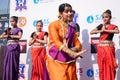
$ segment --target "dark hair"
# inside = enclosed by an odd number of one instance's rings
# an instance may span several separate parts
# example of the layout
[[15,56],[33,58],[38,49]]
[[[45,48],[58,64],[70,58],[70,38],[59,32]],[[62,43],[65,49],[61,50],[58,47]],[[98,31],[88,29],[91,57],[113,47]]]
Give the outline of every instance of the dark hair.
[[18,17],[16,16],[11,16],[11,18],[13,18],[17,23],[18,21]]
[[62,13],[65,9],[65,7],[71,7],[72,9],[72,6],[71,5],[67,3],[64,3],[60,5],[59,8],[59,13]]
[[76,13],[75,10],[73,10],[71,11],[75,14]]
[[43,24],[42,20],[38,20],[36,23],[36,25],[40,22],[42,24],[43,26]]
[[107,10],[103,12],[103,14],[106,13],[110,16],[110,19],[112,17],[111,10],[107,9]]

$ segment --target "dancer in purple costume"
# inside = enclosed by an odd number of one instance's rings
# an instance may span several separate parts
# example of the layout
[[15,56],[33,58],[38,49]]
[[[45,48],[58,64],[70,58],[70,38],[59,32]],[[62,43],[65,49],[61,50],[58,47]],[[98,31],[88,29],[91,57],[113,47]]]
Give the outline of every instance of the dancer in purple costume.
[[4,65],[3,70],[4,68],[3,73],[3,80],[18,80],[19,67],[19,63],[20,51],[20,46],[18,42],[19,40],[22,36],[22,29],[18,28],[17,24],[18,20],[18,17],[16,16],[12,16],[10,19],[10,23],[12,27],[13,28],[8,28],[7,30],[2,33],[2,35],[0,35],[0,38],[7,38],[8,42],[7,43],[5,54],[4,61]]

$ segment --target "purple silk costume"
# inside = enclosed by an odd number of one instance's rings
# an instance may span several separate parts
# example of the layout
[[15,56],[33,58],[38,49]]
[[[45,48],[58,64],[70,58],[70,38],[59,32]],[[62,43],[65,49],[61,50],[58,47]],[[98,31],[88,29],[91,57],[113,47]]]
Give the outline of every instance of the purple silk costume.
[[[55,60],[62,62],[70,62],[74,60],[75,60],[75,59],[71,57],[66,53],[62,51],[60,51],[54,46],[52,46],[49,51],[49,55]],[[72,48],[73,46],[73,39],[75,31],[74,26],[75,28],[76,23],[72,22],[69,26],[68,24],[68,34],[66,35],[66,39],[68,43],[68,48]]]
[[[20,51],[20,45],[18,44],[8,44],[6,47],[5,55],[4,60],[4,65],[3,70],[4,68],[3,73],[3,80],[18,80],[19,67],[19,63]],[[18,35],[19,32],[21,32],[23,31],[19,28],[15,28],[17,29],[11,30],[11,34],[16,35]],[[8,38],[8,40],[13,40],[10,38]]]

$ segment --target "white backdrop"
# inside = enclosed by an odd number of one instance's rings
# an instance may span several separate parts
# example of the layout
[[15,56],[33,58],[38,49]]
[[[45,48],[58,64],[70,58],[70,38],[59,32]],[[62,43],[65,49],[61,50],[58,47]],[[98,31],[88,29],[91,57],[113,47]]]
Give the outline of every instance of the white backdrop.
[[[120,24],[120,15],[119,5],[120,1],[118,0],[78,0],[11,0],[10,5],[10,16],[12,16],[14,15],[19,17],[19,25],[23,30],[23,35],[22,39],[27,41],[27,43],[32,32],[36,30],[35,25],[36,20],[42,19],[42,20],[44,23],[44,29],[42,30],[48,31],[48,26],[50,22],[57,19],[58,13],[58,6],[62,3],[67,3],[71,4],[73,8],[76,12],[76,17],[74,18],[76,21],[80,26],[80,35],[79,39],[81,42],[83,46],[83,49],[88,48],[89,50],[88,54],[84,54],[83,57],[85,58],[81,59],[78,59],[77,62],[77,71],[78,79],[81,80],[99,80],[98,77],[98,69],[96,59],[96,54],[91,54],[90,49],[91,49],[90,46],[91,37],[96,37],[100,35],[92,35],[92,36],[89,34],[91,30],[101,23],[102,23],[102,19],[101,15],[106,9],[110,9],[112,12],[113,17],[112,19],[112,23],[116,24],[119,28]],[[21,68],[24,70],[21,72],[22,76],[20,76],[20,80],[30,80],[31,70],[31,57],[29,48],[30,48],[27,44],[27,51],[26,53],[22,53],[20,57],[20,64],[22,64],[26,67]],[[120,54],[120,34],[114,36],[114,41],[116,44],[116,59],[119,65],[120,62],[120,58],[119,60]],[[116,80],[120,80],[120,76],[117,74],[120,74],[120,71],[118,67],[117,71]],[[18,2],[19,4],[16,3]]]

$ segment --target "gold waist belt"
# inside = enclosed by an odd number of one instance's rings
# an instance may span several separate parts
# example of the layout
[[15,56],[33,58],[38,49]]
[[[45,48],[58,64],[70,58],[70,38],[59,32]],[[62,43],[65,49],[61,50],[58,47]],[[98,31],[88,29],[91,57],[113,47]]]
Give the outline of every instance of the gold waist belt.
[[8,40],[7,44],[18,44],[18,41],[16,40]]
[[100,41],[98,44],[98,46],[114,46],[115,45],[114,42],[110,41]]

